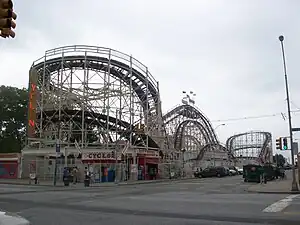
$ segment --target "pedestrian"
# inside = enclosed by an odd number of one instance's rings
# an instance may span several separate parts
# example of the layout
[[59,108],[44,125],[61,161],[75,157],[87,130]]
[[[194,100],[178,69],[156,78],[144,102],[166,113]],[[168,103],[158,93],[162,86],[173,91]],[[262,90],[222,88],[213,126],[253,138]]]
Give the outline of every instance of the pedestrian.
[[77,168],[74,166],[72,171],[73,183],[74,184],[78,183],[77,182]]
[[267,184],[267,174],[265,173],[263,174],[264,184]]
[[280,168],[280,177],[282,180],[286,178],[286,176],[284,168]]
[[94,169],[92,165],[90,164],[89,163],[88,168],[89,176],[91,183],[94,183]]

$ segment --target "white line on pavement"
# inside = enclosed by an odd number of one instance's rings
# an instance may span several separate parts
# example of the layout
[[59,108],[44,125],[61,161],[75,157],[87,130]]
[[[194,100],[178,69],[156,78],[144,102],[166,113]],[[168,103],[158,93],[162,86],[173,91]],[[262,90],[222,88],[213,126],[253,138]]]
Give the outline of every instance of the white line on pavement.
[[283,210],[287,207],[292,203],[293,199],[299,196],[300,196],[300,195],[291,195],[287,197],[272,204],[264,209],[263,212],[271,213],[278,212],[282,211]]

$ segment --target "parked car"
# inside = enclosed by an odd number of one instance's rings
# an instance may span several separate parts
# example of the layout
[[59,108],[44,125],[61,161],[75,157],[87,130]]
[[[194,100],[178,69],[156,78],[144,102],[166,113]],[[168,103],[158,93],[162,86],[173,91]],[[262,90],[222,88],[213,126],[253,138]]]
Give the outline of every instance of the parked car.
[[229,169],[229,174],[230,176],[234,176],[237,175],[237,171],[233,169]]
[[208,167],[206,168],[202,171],[201,171],[199,176],[204,178],[205,177],[223,177],[228,175],[228,173],[225,167],[218,166],[216,167]]
[[230,171],[229,167],[224,167],[226,171],[226,176],[230,176]]
[[292,169],[292,165],[285,165],[284,168],[286,170],[291,170]]
[[234,170],[235,172],[234,176],[235,175],[239,175],[237,174],[242,175],[243,173],[243,169],[233,166],[229,166],[230,171],[231,170]]
[[24,218],[16,214],[0,211],[0,224],[7,225],[30,225],[30,222]]
[[239,175],[243,175],[243,168],[235,167],[236,168]]

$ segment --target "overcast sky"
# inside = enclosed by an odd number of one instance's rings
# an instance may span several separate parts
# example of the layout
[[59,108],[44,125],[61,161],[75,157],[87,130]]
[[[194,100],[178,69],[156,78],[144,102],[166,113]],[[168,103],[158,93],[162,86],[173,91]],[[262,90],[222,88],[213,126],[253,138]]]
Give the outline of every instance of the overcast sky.
[[[108,47],[130,54],[148,66],[152,74],[159,82],[164,113],[181,102],[183,90],[196,92],[196,104],[212,122],[215,128],[223,120],[281,113],[286,113],[284,81],[279,35],[285,35],[285,42],[290,89],[293,110],[300,109],[300,66],[299,62],[300,48],[299,12],[300,1],[296,0],[188,0],[184,1],[174,0],[83,0],[53,0],[49,1],[33,0],[15,1],[15,10],[18,15],[16,38],[11,40],[0,40],[0,61],[1,71],[0,78],[1,84],[22,87],[26,87],[28,82],[28,71],[33,61],[43,56],[45,50],[66,45],[81,44]],[[279,115],[271,117],[230,121],[216,130],[222,143],[231,135],[252,130],[262,130],[271,132],[274,139],[279,136],[288,136],[288,123]],[[293,125],[300,127],[300,113],[293,113]],[[300,133],[295,137],[300,138]]]

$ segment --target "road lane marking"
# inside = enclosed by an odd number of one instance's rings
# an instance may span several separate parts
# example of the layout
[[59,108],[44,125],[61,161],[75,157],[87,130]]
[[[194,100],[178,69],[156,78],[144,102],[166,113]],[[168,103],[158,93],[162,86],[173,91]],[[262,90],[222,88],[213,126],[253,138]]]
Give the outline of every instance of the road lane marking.
[[282,211],[283,210],[287,207],[292,203],[293,199],[299,196],[300,196],[300,195],[291,195],[287,197],[272,204],[264,209],[263,212],[269,213],[273,213]]
[[181,187],[178,189],[183,190],[188,190],[190,188],[186,187]]
[[300,215],[300,212],[283,212],[283,214],[290,215]]

